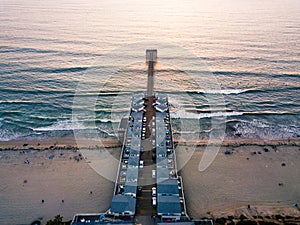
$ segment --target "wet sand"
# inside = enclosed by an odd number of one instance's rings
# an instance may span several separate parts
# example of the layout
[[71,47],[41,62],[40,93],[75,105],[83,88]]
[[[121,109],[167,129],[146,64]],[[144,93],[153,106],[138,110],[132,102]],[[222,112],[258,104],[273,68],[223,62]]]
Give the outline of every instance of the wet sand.
[[84,148],[94,148],[105,147],[109,148],[114,147],[119,147],[120,143],[118,139],[116,138],[105,138],[98,140],[80,139],[76,139],[73,137],[63,137],[59,138],[39,139],[13,140],[15,141],[0,141],[0,150],[9,150],[32,149],[40,150],[59,149],[71,149],[83,147]]
[[[231,215],[236,216],[243,214],[250,216],[283,214],[300,217],[300,211],[292,205],[300,202],[300,153],[298,144],[290,141],[272,142],[272,145],[266,145],[265,141],[259,143],[231,141],[223,144],[227,147],[222,147],[214,161],[209,168],[202,172],[198,172],[198,165],[205,147],[199,143],[192,157],[180,172],[183,178],[186,201],[189,215],[194,218],[211,217],[218,217]],[[80,159],[79,152],[74,140],[55,140],[0,143],[0,175],[1,179],[0,188],[0,224],[23,224],[29,223],[38,218],[42,218],[44,222],[58,214],[62,215],[65,220],[70,220],[75,213],[84,212],[98,212],[107,210],[110,205],[114,183],[98,175],[89,165],[89,160]],[[112,148],[119,145],[118,140],[109,139],[101,142],[107,144],[112,154],[117,157],[120,148]],[[92,148],[98,144],[86,141],[87,147]],[[23,162],[29,160],[29,165]]]

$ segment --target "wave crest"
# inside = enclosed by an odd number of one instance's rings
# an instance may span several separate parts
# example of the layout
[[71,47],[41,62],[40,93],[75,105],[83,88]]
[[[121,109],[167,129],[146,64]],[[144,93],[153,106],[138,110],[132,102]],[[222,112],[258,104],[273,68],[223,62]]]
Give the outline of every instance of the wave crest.
[[32,130],[37,131],[62,131],[75,130],[79,130],[86,129],[86,127],[82,124],[77,121],[67,120],[61,120],[63,121],[59,121],[51,125],[43,127],[35,128]]
[[172,112],[171,113],[171,117],[175,119],[198,119],[207,118],[220,117],[224,117],[235,116],[244,115],[242,114],[244,113],[235,111],[229,112],[220,112],[202,113],[198,114],[184,111],[185,110],[178,110],[180,111]]
[[244,93],[250,91],[249,89],[221,89],[219,90],[189,90],[186,92],[190,93],[207,94],[225,94],[223,95],[237,94]]

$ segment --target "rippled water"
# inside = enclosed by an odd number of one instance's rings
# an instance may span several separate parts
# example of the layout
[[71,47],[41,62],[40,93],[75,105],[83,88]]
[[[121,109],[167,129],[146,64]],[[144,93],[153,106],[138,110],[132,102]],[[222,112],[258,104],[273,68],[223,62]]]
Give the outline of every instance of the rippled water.
[[[272,139],[300,137],[300,46],[300,8],[297,0],[257,1],[239,1],[235,0],[221,1],[190,0],[186,1],[115,1],[49,1],[0,1],[0,140],[8,140],[24,138],[46,138],[50,136],[59,136],[72,135],[72,129],[80,130],[97,129],[101,136],[113,135],[120,118],[128,113],[131,93],[138,90],[143,91],[146,86],[146,65],[144,61],[145,50],[134,46],[145,41],[160,44],[151,46],[158,48],[159,61],[156,67],[156,90],[168,93],[170,100],[175,132],[180,132],[179,120],[192,124],[190,132],[199,130],[200,138],[206,138],[210,131],[211,118],[226,117],[226,138],[249,138]],[[191,53],[190,58],[177,51],[160,51],[168,44],[181,47]],[[84,103],[96,98],[92,108],[85,108],[84,104],[74,103],[74,97],[79,95]],[[224,98],[223,104],[211,104],[207,98]],[[212,77],[217,79],[219,88],[213,89],[207,83],[211,82]],[[77,120],[72,120],[72,113],[74,109],[82,112]],[[193,76],[200,77],[201,84],[193,82]],[[181,68],[179,63],[188,64],[189,68]],[[77,90],[84,83],[85,90]],[[199,71],[199,62],[204,65]]]

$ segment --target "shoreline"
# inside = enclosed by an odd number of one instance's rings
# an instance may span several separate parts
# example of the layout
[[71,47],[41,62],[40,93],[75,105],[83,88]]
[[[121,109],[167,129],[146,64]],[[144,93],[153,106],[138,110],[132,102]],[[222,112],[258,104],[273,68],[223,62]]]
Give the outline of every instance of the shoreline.
[[[109,148],[121,147],[122,143],[116,137],[106,138],[102,138],[98,140],[82,139],[77,140],[75,137],[56,137],[58,138],[38,139],[22,139],[7,141],[0,141],[0,151],[7,150],[22,150],[26,149],[35,150],[64,150],[62,149],[68,150],[84,148],[90,149]],[[203,140],[189,141],[177,139],[175,137],[174,142],[175,146],[182,144],[188,146],[192,145],[198,147],[208,146],[208,144],[213,145],[225,147],[235,147],[252,145],[261,146],[282,146],[280,145],[289,146],[296,146],[300,147],[300,138],[289,139],[269,140],[242,139],[225,139],[221,142],[211,142],[210,144],[208,140]]]

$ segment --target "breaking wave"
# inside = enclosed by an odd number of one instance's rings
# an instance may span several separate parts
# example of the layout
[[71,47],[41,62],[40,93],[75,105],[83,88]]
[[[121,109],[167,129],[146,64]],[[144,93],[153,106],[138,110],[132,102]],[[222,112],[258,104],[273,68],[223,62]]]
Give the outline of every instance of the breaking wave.
[[187,91],[188,93],[209,94],[225,94],[223,95],[237,94],[244,93],[250,91],[250,89],[223,89],[225,90],[219,89],[221,90],[191,90]]
[[200,119],[205,118],[222,117],[226,117],[243,115],[243,113],[241,112],[231,111],[233,112],[220,112],[202,113],[198,114],[189,112],[187,112],[184,110],[177,110],[179,111],[171,112],[171,117],[175,119]]
[[41,127],[32,129],[35,131],[63,131],[74,130],[78,130],[87,129],[87,127],[86,127],[82,124],[77,121],[67,120],[61,120],[63,121],[59,121],[49,126]]

